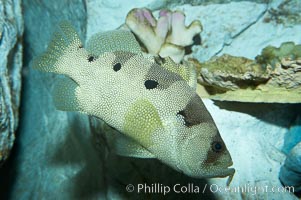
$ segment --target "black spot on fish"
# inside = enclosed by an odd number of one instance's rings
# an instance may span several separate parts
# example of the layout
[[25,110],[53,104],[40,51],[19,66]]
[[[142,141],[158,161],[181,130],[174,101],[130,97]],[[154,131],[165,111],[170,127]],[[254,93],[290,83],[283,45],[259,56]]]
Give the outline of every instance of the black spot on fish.
[[88,58],[88,62],[93,62],[95,59],[95,57],[93,56],[89,56]]
[[146,80],[144,84],[147,90],[148,89],[153,89],[157,87],[158,86],[158,82],[153,80]]
[[160,83],[157,88],[158,89],[160,90],[169,88],[171,85],[178,81],[183,81],[183,80],[178,74],[170,72],[170,71],[166,69],[155,63],[154,64],[153,63],[145,76],[145,80],[153,80],[155,79]]
[[117,51],[115,53],[114,51],[115,58],[112,63],[112,64],[121,63],[121,66],[125,66],[128,61],[134,56],[137,55],[129,52]]
[[121,69],[121,63],[117,63],[113,66],[113,70],[117,72],[118,71]]

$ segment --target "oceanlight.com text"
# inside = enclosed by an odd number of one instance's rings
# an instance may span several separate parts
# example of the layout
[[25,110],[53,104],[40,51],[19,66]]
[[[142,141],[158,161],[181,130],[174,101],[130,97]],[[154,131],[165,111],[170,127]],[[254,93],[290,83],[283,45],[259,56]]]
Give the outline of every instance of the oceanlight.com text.
[[160,183],[156,183],[150,184],[144,183],[142,184],[136,184],[138,185],[129,184],[125,187],[127,192],[135,192],[139,194],[143,193],[146,194],[161,194],[165,195],[169,193],[179,193],[186,194],[184,193],[192,194],[196,194],[209,192],[214,193],[246,193],[254,195],[261,193],[285,193],[283,192],[294,193],[294,186],[284,186],[286,187],[278,186],[252,186],[247,184],[240,186],[220,186],[216,184],[207,184],[199,186],[193,183],[188,183],[184,185],[183,184],[165,185]]

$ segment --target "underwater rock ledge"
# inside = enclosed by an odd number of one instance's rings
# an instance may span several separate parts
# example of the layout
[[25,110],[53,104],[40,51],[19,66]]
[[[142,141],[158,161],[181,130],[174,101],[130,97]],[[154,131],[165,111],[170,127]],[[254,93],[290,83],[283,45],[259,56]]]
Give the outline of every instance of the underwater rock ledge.
[[230,101],[278,103],[301,103],[301,45],[297,45],[292,42],[285,42],[278,48],[272,46],[268,46],[262,50],[262,53],[253,60],[243,57],[238,57],[225,54],[219,57],[215,57],[206,62],[200,64],[195,61],[199,71],[198,82],[204,86],[207,90],[208,94],[199,92],[202,97],[208,97],[215,100]]

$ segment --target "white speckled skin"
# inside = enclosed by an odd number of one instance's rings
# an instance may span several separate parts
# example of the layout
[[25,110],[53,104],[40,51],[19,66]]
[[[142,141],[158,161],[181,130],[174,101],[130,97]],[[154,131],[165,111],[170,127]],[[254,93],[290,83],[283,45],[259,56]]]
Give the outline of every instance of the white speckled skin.
[[[58,86],[54,95],[57,108],[61,110],[74,110],[98,117],[134,141],[157,158],[177,170],[194,177],[222,177],[229,176],[231,181],[235,169],[227,167],[233,164],[230,155],[209,113],[193,88],[180,76],[145,58],[139,53],[134,53],[125,49],[119,51],[107,52],[97,55],[87,49],[83,48],[81,41],[71,26],[67,24],[61,24],[60,29],[56,34],[46,53],[36,60],[34,67],[43,71],[67,75]],[[147,86],[146,80],[156,82],[156,86]],[[115,39],[127,41],[127,37]],[[117,64],[120,68],[116,70]]]

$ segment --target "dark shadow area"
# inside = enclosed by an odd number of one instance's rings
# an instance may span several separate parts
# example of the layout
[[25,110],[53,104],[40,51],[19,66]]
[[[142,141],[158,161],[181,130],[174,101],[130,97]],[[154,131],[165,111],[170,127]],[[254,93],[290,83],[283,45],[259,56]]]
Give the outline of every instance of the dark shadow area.
[[220,109],[224,109],[229,111],[233,111],[237,112],[244,113],[251,115],[262,121],[279,126],[289,128],[301,112],[301,104],[291,104],[269,103],[249,103],[241,102],[219,101],[214,101],[214,104],[220,108]]
[[189,45],[190,46],[186,46],[184,47],[185,53],[185,55],[190,54],[193,52],[192,49],[193,46],[196,45],[198,46],[202,44],[202,40],[200,34],[198,34],[194,36],[193,39],[193,44]]
[[5,162],[3,166],[0,169],[0,199],[2,200],[11,199],[11,190],[14,183],[17,179],[17,175],[18,171],[16,170],[14,166],[15,164],[15,157],[18,155],[19,149],[18,139],[16,139],[13,147],[9,157]]
[[[3,200],[7,199],[11,199],[12,191],[12,186],[13,188],[15,182],[17,181],[18,173],[17,159],[20,152],[21,146],[20,148],[21,143],[20,141],[21,137],[20,136],[22,132],[22,126],[23,128],[26,122],[23,119],[23,113],[27,112],[27,107],[23,104],[27,104],[21,100],[26,98],[25,97],[29,94],[26,93],[29,92],[25,89],[26,87],[26,83],[29,82],[28,77],[29,76],[24,76],[24,71],[28,71],[27,67],[26,67],[22,69],[22,76],[21,95],[20,99],[21,99],[20,106],[19,111],[19,124],[15,134],[15,139],[14,144],[9,157],[4,164],[0,169],[0,199]],[[23,56],[23,63],[27,63],[26,57]],[[27,45],[26,44],[23,40],[23,45]]]
[[[68,180],[68,184],[70,184],[70,193],[73,199],[93,199],[98,193],[105,194],[106,192],[103,186],[103,180],[104,174],[101,163],[99,157],[94,148],[91,140],[87,140],[87,136],[83,135],[90,135],[90,133],[85,133],[85,128],[80,126],[84,123],[80,114],[69,113],[68,118],[68,122],[69,126],[65,133],[66,135],[65,139],[58,147],[53,154],[49,161],[49,166],[59,167],[63,167],[67,169],[71,166],[81,166],[81,170],[77,172],[74,176],[70,176],[70,180]],[[52,149],[49,149],[51,154]]]
[[[106,165],[106,172],[107,180],[112,186],[113,184],[115,190],[123,193],[122,197],[125,199],[212,199],[216,199],[213,193],[210,192],[208,182],[204,179],[197,179],[189,177],[175,170],[155,159],[147,159],[124,157],[118,156],[110,153]],[[130,184],[134,186],[134,190],[131,192],[127,192],[127,186]],[[207,189],[203,192],[205,185],[207,185]],[[171,190],[164,195],[164,190],[166,191]],[[139,192],[138,187],[140,187]]]
[[[156,159],[125,157],[117,155],[110,148],[110,143],[107,141],[106,136],[102,131],[108,132],[107,135],[117,130],[112,129],[100,120],[94,117],[90,117],[91,132],[94,136],[94,142],[98,150],[98,154],[102,161],[102,174],[106,189],[108,191],[117,195],[119,199],[196,199],[215,199],[214,194],[208,189],[203,192],[204,185],[209,183],[204,179],[197,179],[189,177],[175,170]],[[134,186],[134,190],[131,192],[127,192],[126,187],[130,184]],[[183,187],[183,192],[176,193],[172,188],[176,185],[176,191]],[[165,188],[169,187],[171,191],[164,195],[162,194]],[[138,188],[139,184],[142,188],[138,193]],[[115,197],[109,196],[108,198],[113,198]]]
[[[86,147],[80,143],[85,140],[93,148],[93,142],[87,141],[87,139],[78,134],[74,135],[75,132],[79,132],[81,120],[78,116],[73,116],[69,118],[70,128],[67,132],[65,140],[61,143],[60,147],[56,150],[48,163],[49,167],[54,166],[54,167],[76,165],[83,165],[84,167],[67,182],[70,184],[70,192],[74,199],[91,199],[98,194],[106,194],[109,185],[117,193],[125,199],[211,199],[215,199],[214,194],[210,192],[208,185],[206,190],[203,194],[203,189],[208,182],[204,179],[197,179],[189,177],[181,173],[176,171],[162,163],[156,159],[143,159],[126,157],[122,157],[106,151],[98,151],[97,155],[102,162],[95,161],[95,156],[86,154],[86,150],[79,147]],[[11,188],[16,180],[18,171],[15,163],[19,151],[18,138],[9,158],[0,171],[0,200],[11,199]],[[125,187],[129,184],[133,184],[137,188],[132,192],[127,192]],[[162,194],[164,186],[169,187],[171,191],[165,195]],[[141,189],[138,194],[137,187],[139,184],[151,188]],[[175,189],[179,191],[183,190],[185,192],[175,193],[173,187],[178,184]]]
[[292,148],[300,142],[301,142],[301,113],[299,113],[299,114],[291,125],[289,130],[285,136],[284,140],[284,144],[282,150],[285,154],[289,154]]
[[[67,167],[71,165],[83,165],[84,167],[75,175],[71,177],[68,183],[71,183],[70,188],[70,192],[74,199],[92,199],[99,194],[108,195],[108,193],[112,193],[123,199],[176,199],[180,198],[191,199],[201,198],[202,199],[215,199],[214,194],[210,192],[209,187],[203,194],[203,189],[208,182],[203,179],[194,179],[172,169],[156,159],[143,159],[118,156],[113,153],[107,148],[105,138],[102,137],[100,142],[102,146],[98,147],[95,155],[91,155],[91,148],[96,151],[94,141],[87,141],[86,138],[73,134],[80,131],[78,125],[82,123],[79,118],[75,117],[70,119],[69,124],[70,124],[65,141],[61,143],[51,158],[49,165]],[[138,194],[137,185],[149,186],[149,190],[141,190]],[[162,187],[167,186],[172,190],[168,194],[163,195]],[[129,184],[134,185],[135,189],[133,192],[127,192],[126,187]],[[173,187],[177,184],[176,189],[179,193],[174,192]],[[115,198],[111,196],[107,196],[108,199]],[[183,187],[183,191],[188,190],[185,192],[181,192],[181,187]],[[90,149],[85,151],[84,147]]]

